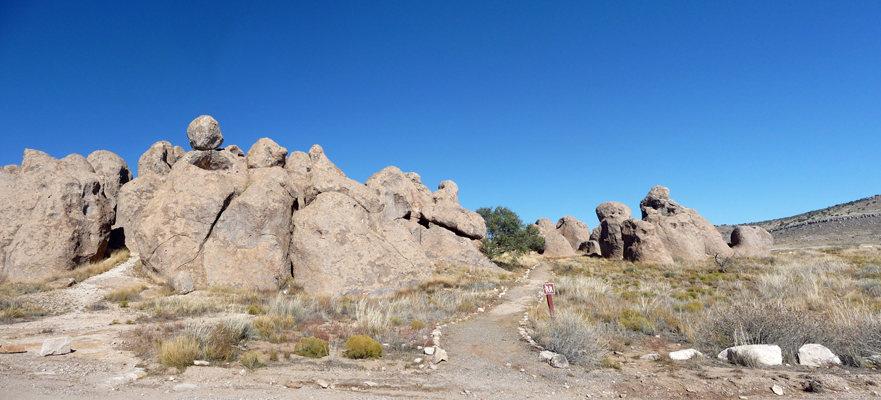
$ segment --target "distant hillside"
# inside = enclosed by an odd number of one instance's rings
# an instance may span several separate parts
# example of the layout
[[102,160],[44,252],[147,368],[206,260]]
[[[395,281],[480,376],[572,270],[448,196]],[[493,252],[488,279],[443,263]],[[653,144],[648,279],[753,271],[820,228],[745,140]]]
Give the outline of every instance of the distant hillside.
[[[750,223],[741,225],[748,225],[759,226],[767,230],[775,237],[775,248],[788,247],[832,246],[856,246],[864,244],[881,244],[881,194],[870,197],[834,206],[789,217]],[[717,227],[727,240],[734,226],[723,226]]]

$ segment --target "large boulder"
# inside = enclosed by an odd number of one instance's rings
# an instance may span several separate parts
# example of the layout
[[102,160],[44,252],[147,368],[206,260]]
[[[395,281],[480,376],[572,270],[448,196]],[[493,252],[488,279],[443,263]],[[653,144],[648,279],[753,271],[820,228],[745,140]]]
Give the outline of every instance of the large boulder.
[[630,218],[631,214],[630,208],[620,202],[605,202],[596,207],[596,213],[600,223],[599,244],[602,256],[608,259],[619,260],[623,259],[624,253],[624,243],[621,228],[621,223],[625,220]]
[[485,221],[480,215],[473,211],[464,208],[455,203],[449,202],[441,202],[428,207],[424,211],[426,217],[429,221],[452,231],[458,235],[472,239],[482,239],[486,237],[487,231]]
[[655,225],[657,233],[670,254],[674,259],[689,260],[702,260],[709,256],[731,254],[731,250],[715,226],[698,214],[695,210],[679,205],[669,197],[669,189],[661,186],[655,186],[641,202],[642,219]]
[[631,218],[621,222],[621,231],[624,244],[624,251],[623,258],[630,261],[662,265],[671,265],[674,263],[672,258],[664,245],[656,233],[654,225],[648,222]]
[[164,178],[170,172],[172,167],[179,157],[175,153],[175,149],[168,141],[160,141],[155,143],[139,158],[138,165],[137,176],[142,177],[152,175],[156,175]]
[[6,166],[0,173],[0,258],[0,280],[27,281],[38,281],[57,273],[75,268],[85,262],[103,257],[109,239],[112,211],[102,188],[100,177],[85,157],[73,154],[59,160],[37,150],[25,149],[22,166]]
[[573,249],[582,251],[587,250],[587,243],[590,239],[591,231],[585,223],[572,216],[564,216],[556,223],[556,231],[568,240]]
[[545,248],[542,253],[545,257],[554,258],[574,257],[577,255],[566,238],[556,232],[556,225],[546,218],[542,218],[537,220],[535,225],[538,229],[540,235],[545,239]]
[[377,294],[386,293],[426,280],[431,276],[429,262],[423,251],[410,233],[398,224],[379,218],[371,218],[369,211],[353,198],[338,192],[319,193],[310,204],[294,214],[292,247],[290,251],[294,281],[312,295],[349,295],[361,293]]
[[736,255],[746,257],[761,257],[770,255],[770,251],[774,242],[773,236],[763,228],[755,226],[735,226],[731,234],[731,247]]
[[716,357],[723,361],[744,364],[744,363],[768,366],[781,365],[783,360],[781,348],[776,345],[756,344],[745,345],[730,347],[723,350]]
[[230,203],[237,189],[237,183],[228,175],[200,168],[187,162],[178,162],[147,205],[141,212],[134,236],[140,257],[144,264],[171,279],[173,284],[190,280],[197,285],[203,285],[207,283],[201,257],[201,250],[221,213]]
[[212,117],[207,115],[203,115],[193,120],[189,125],[187,129],[187,134],[191,147],[195,150],[212,150],[221,146],[223,142],[223,137],[220,130],[218,122]]
[[119,192],[122,186],[132,180],[133,176],[126,162],[119,156],[111,152],[104,150],[99,150],[90,154],[87,159],[100,179],[101,185],[112,212],[111,221],[115,221],[117,206]]
[[425,227],[417,223],[410,223],[407,227],[421,246],[430,262],[435,263],[439,262],[499,269],[496,265],[489,260],[484,254],[480,252],[474,241],[458,235],[440,226],[433,224]]
[[117,200],[116,227],[122,228],[125,235],[125,246],[133,253],[139,253],[137,243],[134,238],[134,233],[137,229],[138,224],[140,220],[141,212],[152,199],[155,193],[163,183],[163,179],[157,175],[147,175],[138,177],[129,182],[120,189]]
[[288,151],[269,138],[261,138],[250,148],[246,156],[248,168],[284,167]]
[[421,183],[419,175],[411,173],[406,174],[396,167],[389,166],[371,176],[366,182],[366,186],[376,191],[384,202],[383,214],[390,220],[404,218],[418,221],[423,215],[423,210],[432,204],[431,191]]
[[833,365],[841,365],[842,363],[839,357],[833,353],[830,349],[820,344],[803,344],[798,351],[798,361],[800,365],[815,367],[825,367]]
[[277,289],[291,275],[289,253],[291,238],[293,212],[298,208],[297,199],[301,197],[298,189],[284,170],[280,167],[260,168],[251,173],[251,181],[246,190],[239,196],[234,198],[220,216],[204,245],[203,260],[207,286],[219,285],[267,290]]

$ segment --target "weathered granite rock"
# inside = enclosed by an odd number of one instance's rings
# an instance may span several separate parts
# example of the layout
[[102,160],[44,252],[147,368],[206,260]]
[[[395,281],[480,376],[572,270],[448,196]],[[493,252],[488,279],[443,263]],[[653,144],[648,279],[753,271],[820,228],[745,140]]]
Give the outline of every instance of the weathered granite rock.
[[176,157],[174,153],[174,149],[170,143],[166,141],[160,141],[153,144],[139,159],[137,173],[138,177],[143,177],[151,175],[156,175],[162,178],[171,171],[171,166],[176,162]]
[[212,150],[221,146],[223,142],[223,137],[220,130],[218,122],[210,116],[203,115],[193,120],[189,125],[187,129],[187,137],[192,148],[196,150]]
[[288,151],[269,138],[260,138],[249,150],[246,157],[248,168],[284,167]]
[[572,216],[565,216],[558,220],[556,227],[557,232],[568,240],[573,249],[583,251],[587,250],[587,243],[590,239],[591,231],[585,223]]
[[236,182],[229,175],[199,168],[187,162],[177,162],[163,184],[140,214],[140,220],[134,232],[134,236],[143,264],[174,280],[178,274],[188,273],[196,285],[206,285],[206,277],[201,258],[203,246],[221,213],[230,203],[237,188]]
[[429,262],[424,252],[409,232],[398,224],[381,218],[371,218],[370,213],[353,198],[338,192],[319,193],[310,204],[293,215],[294,228],[291,252],[290,250],[294,280],[309,293],[315,295],[348,295],[360,293],[382,294],[431,278]]
[[823,367],[833,365],[841,365],[842,363],[840,358],[834,354],[831,350],[824,346],[819,344],[805,344],[800,347],[798,351],[798,360],[800,365],[819,367]]
[[430,191],[421,182],[418,175],[412,175],[404,174],[398,167],[390,166],[371,176],[366,182],[366,186],[376,191],[383,200],[385,206],[383,211],[386,217],[392,220],[402,218],[414,220],[419,220],[425,207],[433,203]]
[[621,232],[624,245],[624,251],[623,258],[629,261],[663,265],[673,265],[674,261],[656,233],[654,225],[648,222],[630,218],[621,223]]
[[770,251],[774,242],[773,236],[764,229],[756,226],[736,226],[731,234],[731,247],[735,255],[746,257],[762,257],[770,255]]
[[606,202],[599,205],[596,209],[596,213],[600,223],[600,229],[599,242],[601,254],[604,258],[616,260],[623,259],[624,253],[624,244],[620,224],[625,220],[630,218],[631,213],[629,208],[624,204],[617,202]]
[[537,220],[535,225],[538,229],[540,234],[545,240],[545,248],[542,254],[548,258],[554,258],[575,257],[576,254],[570,243],[561,235],[556,232],[556,225],[546,218],[542,218]]
[[21,167],[4,167],[0,177],[0,272],[0,280],[38,281],[56,273],[72,269],[85,262],[103,257],[109,237],[112,212],[102,188],[100,178],[86,158],[73,154],[59,160],[37,150],[26,149]]
[[245,157],[245,153],[236,145],[231,145],[226,147],[223,149],[239,157]]
[[718,354],[717,358],[724,361],[733,362],[738,359],[750,359],[761,365],[773,366],[782,364],[782,352],[779,346],[773,345],[755,344],[757,345],[748,345],[736,346],[727,348]]
[[690,359],[694,357],[699,357],[697,358],[704,357],[702,353],[695,349],[683,349],[685,350],[674,351],[669,353],[670,359],[676,361],[682,361]]
[[455,203],[444,201],[425,208],[423,211],[426,217],[429,221],[441,226],[454,232],[458,235],[473,239],[482,239],[486,237],[486,225],[484,220],[480,215],[473,211],[464,208]]
[[501,270],[484,255],[478,249],[471,240],[456,234],[440,226],[432,224],[427,228],[412,221],[407,228],[420,244],[426,255],[431,262],[441,262],[482,267]]
[[204,245],[203,260],[207,285],[212,286],[218,285],[266,290],[276,290],[287,278],[291,277],[289,251],[291,237],[293,212],[298,208],[297,200],[300,196],[299,190],[281,167],[268,167],[253,171],[248,188],[239,196],[233,199],[220,216]]
[[715,226],[698,214],[695,210],[679,205],[669,197],[669,189],[661,186],[654,186],[640,204],[643,220],[654,224],[658,235],[670,254],[674,259],[689,260],[702,260],[710,256],[731,254],[731,250]]
[[111,222],[116,220],[117,201],[119,192],[122,186],[133,179],[132,174],[126,162],[119,156],[111,152],[103,150],[99,150],[90,154],[87,159],[98,176],[104,193],[108,200],[109,210],[113,213],[110,217]]
[[47,339],[42,345],[40,353],[40,356],[58,355],[62,355],[66,354],[71,353],[71,338],[66,336],[62,336],[64,337],[59,337]]
[[133,253],[138,253],[138,249],[137,244],[134,238],[134,233],[140,220],[141,212],[150,201],[163,182],[163,178],[154,174],[155,175],[140,176],[129,182],[120,189],[117,201],[116,227],[124,229],[125,235],[125,246]]

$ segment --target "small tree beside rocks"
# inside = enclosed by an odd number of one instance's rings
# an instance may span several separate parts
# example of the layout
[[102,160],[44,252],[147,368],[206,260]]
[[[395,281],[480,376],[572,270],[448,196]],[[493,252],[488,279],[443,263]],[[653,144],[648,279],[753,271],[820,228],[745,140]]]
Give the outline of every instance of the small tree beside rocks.
[[507,252],[511,252],[515,255],[520,255],[530,251],[542,252],[545,247],[545,241],[536,226],[532,225],[526,227],[518,215],[507,207],[498,206],[493,209],[486,207],[479,208],[476,212],[485,220],[487,229],[487,237],[482,240],[481,250],[487,257],[492,258]]

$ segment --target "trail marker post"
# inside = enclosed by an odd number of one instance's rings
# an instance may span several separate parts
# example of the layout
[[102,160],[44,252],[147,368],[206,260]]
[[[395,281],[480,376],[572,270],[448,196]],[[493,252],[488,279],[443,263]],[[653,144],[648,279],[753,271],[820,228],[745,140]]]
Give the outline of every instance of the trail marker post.
[[552,297],[555,293],[555,288],[553,283],[543,283],[543,294],[547,296],[547,301],[549,308],[552,321],[556,320],[555,319],[554,309]]

